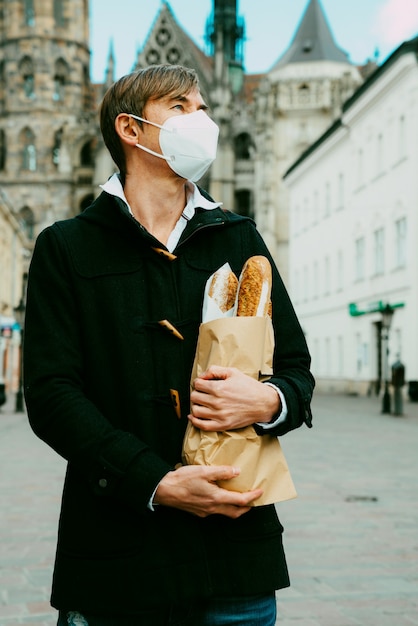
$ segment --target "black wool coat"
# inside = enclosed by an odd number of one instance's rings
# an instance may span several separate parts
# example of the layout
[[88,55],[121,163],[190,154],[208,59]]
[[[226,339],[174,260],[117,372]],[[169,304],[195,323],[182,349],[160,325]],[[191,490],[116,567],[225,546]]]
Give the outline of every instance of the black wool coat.
[[[227,261],[238,276],[247,257],[261,253],[271,258],[252,221],[221,209],[201,210],[190,220],[173,255],[130,216],[123,202],[104,192],[80,216],[51,225],[37,239],[29,274],[24,353],[24,386],[30,424],[36,433],[68,461],[61,511],[51,603],[57,608],[99,613],[122,612],[132,613],[145,606],[222,594],[253,594],[287,586],[289,581],[282,541],[282,529],[274,506],[256,507],[236,521],[216,514],[203,519],[159,505],[153,513],[147,506],[156,485],[180,460],[182,441],[189,410],[189,383],[201,314],[204,286],[209,276]],[[304,336],[277,270],[274,268],[272,302],[276,341],[273,381],[283,390],[289,409],[287,421],[272,433],[278,436],[311,420],[310,403],[314,383],[309,370],[310,360]],[[182,415],[179,420],[171,399],[170,389],[178,390]],[[185,337],[181,341],[159,322],[167,320]]]

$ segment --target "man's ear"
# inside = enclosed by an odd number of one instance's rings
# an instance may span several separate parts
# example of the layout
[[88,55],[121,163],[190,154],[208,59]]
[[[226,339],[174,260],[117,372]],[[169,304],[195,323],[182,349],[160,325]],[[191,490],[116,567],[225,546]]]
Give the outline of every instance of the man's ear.
[[125,113],[121,113],[116,117],[115,122],[115,129],[122,142],[134,145],[139,142],[139,134],[140,130],[135,120],[129,115]]

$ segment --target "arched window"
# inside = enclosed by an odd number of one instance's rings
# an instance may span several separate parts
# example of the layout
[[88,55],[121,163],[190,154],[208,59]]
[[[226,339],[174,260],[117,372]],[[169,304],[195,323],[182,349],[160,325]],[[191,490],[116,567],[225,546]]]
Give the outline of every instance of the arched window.
[[0,107],[3,107],[5,103],[6,85],[5,65],[4,60],[0,61]]
[[24,15],[25,25],[28,26],[34,26],[35,24],[35,17],[34,0],[24,0]]
[[251,157],[251,153],[253,149],[254,145],[250,136],[248,133],[241,133],[234,138],[234,150],[236,159],[243,160],[249,160]]
[[63,130],[61,127],[59,130],[55,132],[54,137],[54,142],[52,152],[52,161],[55,166],[58,167],[60,160],[60,153],[62,141]]
[[27,56],[20,61],[19,68],[20,74],[22,78],[23,84],[23,88],[25,96],[29,98],[34,98],[35,95],[34,90],[34,69],[32,59]]
[[24,206],[19,212],[19,219],[22,229],[25,233],[28,239],[31,240],[34,238],[34,232],[35,220],[33,211],[27,206]]
[[54,18],[56,26],[61,27],[65,26],[64,4],[64,0],[54,0],[53,2],[53,6]]
[[297,100],[298,104],[303,105],[308,103],[310,99],[311,95],[311,91],[309,85],[305,83],[303,83],[298,86],[298,95]]
[[91,108],[92,98],[91,100],[90,81],[90,77],[89,70],[88,66],[84,65],[82,69],[82,73],[83,105],[84,110],[88,110]]
[[34,134],[31,129],[25,128],[21,133],[23,147],[22,154],[22,169],[30,171],[36,171],[37,167],[37,163],[35,142],[35,138]]
[[90,140],[84,144],[81,149],[80,154],[80,166],[90,167],[94,166],[94,152],[95,144],[94,140]]
[[6,161],[7,148],[6,141],[6,137],[4,129],[0,129],[0,171],[5,171]]
[[68,82],[68,78],[69,72],[67,63],[62,59],[58,59],[55,64],[54,79],[54,85],[53,100],[58,101],[62,101],[64,98],[64,90],[65,86]]
[[239,190],[235,192],[235,205],[234,209],[237,214],[252,218],[254,218],[254,211],[252,198],[252,194],[250,190]]

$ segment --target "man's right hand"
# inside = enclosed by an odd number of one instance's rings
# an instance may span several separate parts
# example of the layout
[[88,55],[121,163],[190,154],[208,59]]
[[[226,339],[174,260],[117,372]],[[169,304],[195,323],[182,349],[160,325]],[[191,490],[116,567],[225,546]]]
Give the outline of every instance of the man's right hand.
[[251,503],[262,495],[262,490],[258,489],[243,493],[227,490],[218,486],[217,481],[231,479],[239,474],[239,469],[229,466],[204,466],[193,465],[189,466],[183,466],[166,474],[159,484],[152,503],[180,509],[200,517],[204,517],[214,514],[220,514],[232,518],[237,518],[249,511]]

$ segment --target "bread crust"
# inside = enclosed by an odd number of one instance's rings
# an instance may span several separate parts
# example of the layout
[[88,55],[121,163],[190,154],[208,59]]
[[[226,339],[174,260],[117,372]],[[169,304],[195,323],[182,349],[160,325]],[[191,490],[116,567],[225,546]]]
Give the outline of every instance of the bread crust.
[[208,295],[215,301],[222,312],[225,313],[234,307],[236,298],[238,284],[238,280],[236,276],[232,271],[222,267],[214,273],[209,288]]
[[236,316],[267,316],[269,313],[269,307],[271,294],[272,276],[271,267],[270,263],[266,257],[260,255],[251,257],[247,260],[243,267],[240,277],[237,294],[237,303]]

